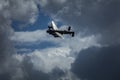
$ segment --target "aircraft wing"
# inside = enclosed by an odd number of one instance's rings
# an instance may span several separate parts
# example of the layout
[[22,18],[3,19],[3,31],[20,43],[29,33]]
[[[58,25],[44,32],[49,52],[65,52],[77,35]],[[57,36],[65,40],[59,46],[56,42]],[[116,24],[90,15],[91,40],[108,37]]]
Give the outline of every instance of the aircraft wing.
[[55,32],[56,36],[57,35],[63,39],[65,38],[58,32]]
[[54,21],[52,21],[51,25],[53,29],[54,30],[58,30],[58,29]]

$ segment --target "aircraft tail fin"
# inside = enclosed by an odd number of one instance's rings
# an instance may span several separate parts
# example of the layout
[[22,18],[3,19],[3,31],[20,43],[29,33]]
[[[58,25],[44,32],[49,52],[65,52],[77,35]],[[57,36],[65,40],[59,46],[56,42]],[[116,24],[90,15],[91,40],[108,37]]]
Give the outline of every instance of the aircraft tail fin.
[[73,31],[71,35],[73,38],[75,34]]
[[71,30],[71,26],[69,26],[68,29],[69,32]]

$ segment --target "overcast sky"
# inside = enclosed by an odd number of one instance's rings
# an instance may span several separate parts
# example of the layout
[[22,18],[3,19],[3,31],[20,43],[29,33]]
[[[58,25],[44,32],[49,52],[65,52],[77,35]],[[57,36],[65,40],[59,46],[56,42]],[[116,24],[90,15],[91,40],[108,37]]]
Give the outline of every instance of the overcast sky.
[[[1,62],[0,69],[0,79],[3,80],[120,80],[120,61],[119,57],[120,49],[120,0],[0,0],[0,64]],[[58,38],[54,38],[54,37],[46,33],[46,31],[51,20],[55,21],[57,26],[61,29],[67,29],[68,26],[72,26],[72,28],[75,32],[75,37],[71,37],[68,35],[64,35],[65,39]]]

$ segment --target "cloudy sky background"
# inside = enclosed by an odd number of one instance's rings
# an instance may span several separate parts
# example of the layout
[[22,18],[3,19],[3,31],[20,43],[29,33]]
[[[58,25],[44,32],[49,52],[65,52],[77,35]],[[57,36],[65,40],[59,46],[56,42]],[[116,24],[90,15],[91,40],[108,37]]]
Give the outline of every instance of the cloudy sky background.
[[[120,33],[119,29],[120,23],[120,0],[107,0],[109,1],[103,0],[0,0],[0,45],[0,64],[1,62],[0,69],[0,79],[3,80],[115,80],[119,80],[120,68],[120,61],[119,57],[120,47],[120,36],[119,38]],[[54,20],[58,26],[62,29],[66,29],[70,25],[75,32],[75,36],[73,39],[69,36],[65,36],[64,35],[65,39],[56,38],[46,33],[47,27],[51,20]]]

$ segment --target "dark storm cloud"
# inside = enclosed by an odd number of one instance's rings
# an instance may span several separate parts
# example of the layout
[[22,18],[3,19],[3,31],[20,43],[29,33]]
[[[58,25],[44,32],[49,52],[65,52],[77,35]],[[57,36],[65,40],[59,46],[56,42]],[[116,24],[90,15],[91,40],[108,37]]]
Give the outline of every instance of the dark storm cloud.
[[103,47],[102,48],[94,47],[89,48],[80,52],[75,61],[72,65],[72,70],[79,78],[89,80],[119,80],[120,78],[120,45],[117,46]]
[[6,73],[8,74],[4,74],[0,75],[0,80],[10,80],[11,76],[10,78],[10,74]]
[[[9,39],[10,35],[12,34],[12,30],[9,25],[9,21],[5,20],[6,21],[2,21],[4,22],[0,24],[0,65],[1,63],[0,68],[0,79],[3,80],[10,80],[11,77],[12,79],[12,75],[14,75],[13,71],[16,72],[17,66],[18,65],[12,55],[15,54],[15,51],[13,46],[10,40]],[[2,19],[4,20],[3,17]],[[13,67],[10,67],[11,66]]]
[[16,59],[12,56],[16,54],[16,53],[11,41],[10,40],[9,38],[11,34],[11,29],[9,25],[0,25],[0,80],[17,80],[19,79],[17,78],[22,79],[23,76],[20,75],[22,74],[20,69],[21,69],[18,61],[16,60],[18,59]]
[[56,5],[57,3],[53,0],[51,0],[55,2],[51,4],[49,0],[45,7],[44,5],[43,8],[44,9],[49,13],[47,14],[51,14],[54,18],[55,19],[59,19],[61,21],[65,22],[65,23],[73,25],[76,30],[76,31],[81,32],[84,36],[94,34],[100,34],[101,36],[101,40],[99,40],[100,43],[105,44],[113,44],[120,43],[120,39],[119,37],[120,33],[119,28],[120,30],[120,1],[118,0],[67,0],[61,5]]
[[[33,18],[35,13],[37,13],[37,11],[35,3],[31,0],[32,1],[20,0],[0,0],[0,80],[24,80],[24,72],[21,67],[20,62],[13,56],[17,55],[15,49],[11,40],[10,39],[11,36],[14,32],[11,26],[11,23],[14,18],[14,20],[25,21],[26,23],[33,22]],[[24,2],[25,4],[25,5],[23,4]],[[32,17],[32,21],[31,19]]]

